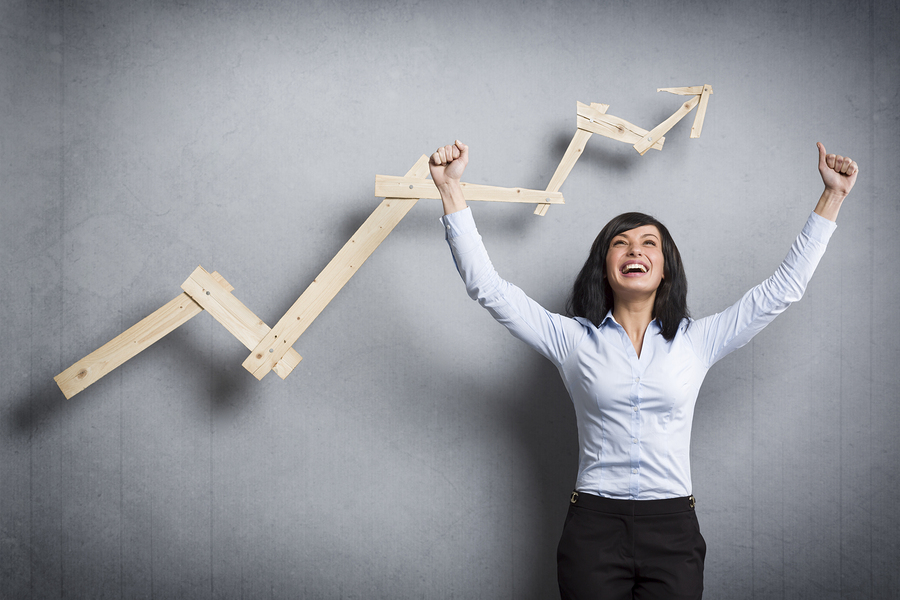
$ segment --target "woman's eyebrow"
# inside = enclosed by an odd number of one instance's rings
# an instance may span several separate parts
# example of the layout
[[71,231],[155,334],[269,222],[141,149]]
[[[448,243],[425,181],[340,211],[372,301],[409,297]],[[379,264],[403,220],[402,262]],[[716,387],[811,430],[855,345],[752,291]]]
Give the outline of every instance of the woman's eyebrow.
[[[625,232],[614,235],[612,241],[619,239],[623,239],[627,240],[629,238],[625,234]],[[653,237],[659,239],[661,238],[658,235],[650,232],[640,235],[641,239],[648,237]]]

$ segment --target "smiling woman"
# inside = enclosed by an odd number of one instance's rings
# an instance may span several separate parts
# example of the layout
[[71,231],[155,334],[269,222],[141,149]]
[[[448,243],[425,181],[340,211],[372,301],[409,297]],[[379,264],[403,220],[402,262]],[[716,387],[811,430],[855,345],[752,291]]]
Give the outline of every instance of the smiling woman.
[[468,148],[460,142],[439,149],[431,157],[430,171],[443,199],[445,234],[468,292],[516,337],[526,342],[557,366],[575,407],[580,450],[577,479],[557,552],[559,588],[562,598],[667,599],[701,598],[706,547],[694,510],[690,469],[690,440],[694,409],[701,385],[711,365],[746,343],[802,295],[835,227],[834,222],[842,202],[856,181],[858,166],[850,159],[830,154],[819,144],[819,168],[826,190],[777,272],[720,313],[694,321],[689,317],[686,305],[687,284],[678,250],[665,225],[642,213],[626,213],[611,220],[598,235],[572,290],[568,316],[550,313],[496,273],[490,261],[458,184],[468,160]]
[[[637,312],[645,317],[649,314],[659,322],[663,337],[671,341],[683,319],[690,317],[686,306],[687,282],[679,250],[667,228],[656,219],[643,213],[629,212],[613,218],[599,233],[592,246],[588,257],[574,284],[567,308],[570,315],[585,318],[598,327],[611,309],[617,321],[623,323],[627,315]],[[643,335],[648,322],[632,328],[639,336],[639,340],[631,339],[640,357]],[[623,268],[630,264],[644,265],[644,272],[624,273]]]

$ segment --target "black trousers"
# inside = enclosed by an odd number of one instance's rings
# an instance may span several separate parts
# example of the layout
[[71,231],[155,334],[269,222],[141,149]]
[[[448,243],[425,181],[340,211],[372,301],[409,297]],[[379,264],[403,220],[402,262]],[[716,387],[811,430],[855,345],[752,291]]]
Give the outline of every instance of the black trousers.
[[704,564],[706,549],[693,506],[693,497],[642,501],[610,499],[583,493],[573,495],[557,551],[558,577],[561,599],[566,600],[693,600],[702,598]]

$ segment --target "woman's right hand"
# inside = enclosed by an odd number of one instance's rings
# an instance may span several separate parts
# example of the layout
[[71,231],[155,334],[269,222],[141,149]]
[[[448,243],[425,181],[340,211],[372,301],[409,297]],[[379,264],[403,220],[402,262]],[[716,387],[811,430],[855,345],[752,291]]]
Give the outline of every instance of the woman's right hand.
[[468,147],[458,140],[454,143],[440,148],[431,155],[429,162],[429,166],[432,178],[441,196],[445,215],[462,210],[467,207],[460,183],[460,179],[468,162]]
[[439,188],[452,182],[459,183],[468,161],[468,147],[457,139],[455,143],[440,148],[431,155],[429,163],[430,172],[435,185]]

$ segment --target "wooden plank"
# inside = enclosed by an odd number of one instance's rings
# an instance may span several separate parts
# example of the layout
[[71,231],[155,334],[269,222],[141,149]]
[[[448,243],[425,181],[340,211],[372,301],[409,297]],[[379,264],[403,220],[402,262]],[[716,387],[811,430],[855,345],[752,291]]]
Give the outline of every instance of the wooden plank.
[[[54,378],[66,398],[72,397],[198,314],[204,310],[187,293],[183,293],[112,340],[75,363]],[[225,290],[234,289],[217,273],[211,274]]]
[[[577,129],[562,159],[552,177],[547,189],[548,192],[558,190],[562,183],[571,171],[575,163],[581,155],[588,140],[593,134],[582,129]],[[540,216],[545,216],[551,204],[546,202],[538,205],[534,210],[534,214]]]
[[667,119],[658,125],[638,142],[633,147],[642,155],[678,122],[695,107],[699,104],[700,96],[695,96],[680,106],[680,108]]
[[691,131],[690,138],[699,138],[701,134],[709,99],[709,95],[713,93],[711,85],[705,85],[701,94],[697,111]]
[[[467,201],[484,201],[526,203],[541,203],[564,204],[563,194],[520,188],[507,188],[461,182],[460,186]],[[439,192],[431,179],[380,175],[376,175],[375,184],[375,197],[389,197],[403,199],[440,199]]]
[[[704,90],[704,88],[709,86],[688,86],[686,87],[660,88],[657,89],[657,92],[668,92],[673,94],[682,95],[700,95]],[[711,88],[710,86],[710,94],[711,92]]]
[[283,380],[297,367],[302,359],[298,353],[292,348],[275,364],[272,370]]
[[[202,267],[198,267],[182,285],[182,289],[187,293],[203,308],[250,350],[254,349],[271,329],[228,290],[223,287],[207,272]],[[277,365],[275,371],[284,379],[302,359],[292,347]]]
[[[547,192],[558,192],[565,180],[571,172],[576,162],[580,158],[585,147],[592,134],[591,132],[581,129],[576,129],[576,132],[565,153],[561,161],[553,175],[546,189]],[[593,103],[589,106],[601,114],[605,114],[609,107],[609,105]],[[549,207],[549,203],[545,203],[541,206],[545,206],[544,213]]]
[[[563,183],[570,173],[575,164],[582,154],[587,142],[593,134],[583,129],[578,128],[557,168],[554,173],[547,187],[547,191],[558,191]],[[534,214],[540,216],[545,216],[551,203],[541,203],[535,209]],[[604,114],[609,105],[592,104],[592,107],[596,108]]]
[[[595,133],[620,141],[631,144],[639,143],[649,132],[621,118],[606,114],[579,102],[577,106],[578,114],[577,124],[578,128]],[[662,149],[664,142],[664,138],[658,138],[651,147],[658,150]]]
[[268,333],[269,327],[262,321],[230,292],[221,287],[202,267],[198,266],[181,287],[187,293],[214,318],[219,322],[243,344],[251,349]]
[[[255,348],[242,365],[260,380],[278,363],[296,341],[377,247],[416,203],[417,199],[400,199],[387,197],[383,201],[278,322]],[[423,155],[407,173],[405,177],[424,178],[428,173],[428,157]]]

